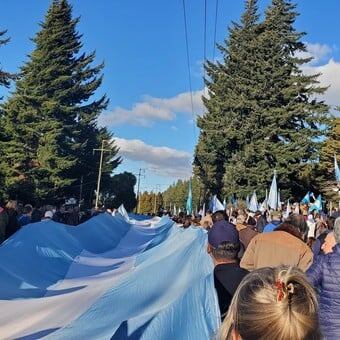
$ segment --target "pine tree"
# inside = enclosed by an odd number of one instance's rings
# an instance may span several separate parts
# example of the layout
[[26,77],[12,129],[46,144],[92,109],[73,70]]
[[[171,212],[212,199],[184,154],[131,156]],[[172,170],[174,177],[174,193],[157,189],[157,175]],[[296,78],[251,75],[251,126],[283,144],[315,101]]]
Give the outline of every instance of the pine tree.
[[244,123],[246,129],[253,129],[252,138],[243,149],[237,162],[242,162],[246,171],[228,177],[228,169],[235,169],[236,163],[232,162],[227,166],[225,180],[225,189],[238,178],[248,178],[253,189],[262,189],[262,193],[270,181],[274,168],[278,172],[279,182],[283,193],[288,198],[292,195],[300,198],[308,189],[315,190],[316,182],[311,174],[318,158],[321,144],[318,140],[326,133],[329,122],[328,107],[325,103],[316,99],[317,96],[324,93],[326,88],[320,87],[317,79],[319,75],[305,76],[301,70],[300,66],[311,59],[298,58],[298,53],[306,51],[306,46],[300,41],[304,33],[295,32],[294,25],[297,14],[295,10],[296,6],[289,1],[283,0],[273,0],[266,12],[265,21],[261,24],[262,30],[257,39],[256,59],[257,83],[253,90],[256,100],[251,113]]
[[33,40],[35,48],[29,57],[29,61],[21,68],[21,77],[17,82],[15,91],[4,107],[4,122],[7,138],[4,144],[5,154],[6,181],[7,187],[17,195],[23,196],[22,187],[29,187],[32,194],[31,199],[52,200],[62,197],[66,194],[70,195],[79,190],[79,182],[82,177],[86,189],[94,189],[99,161],[98,153],[93,154],[93,148],[99,148],[103,138],[111,141],[107,147],[112,148],[112,155],[106,155],[104,167],[112,171],[119,163],[121,159],[113,159],[118,151],[113,144],[111,134],[105,129],[98,129],[97,118],[101,111],[106,108],[108,101],[105,96],[93,101],[89,100],[101,84],[103,64],[93,67],[91,66],[95,58],[95,54],[80,53],[82,45],[81,36],[75,29],[79,19],[72,19],[72,9],[66,0],[53,0],[39,31]]
[[[13,75],[5,71],[1,68],[0,69],[0,86],[4,86],[4,87],[8,88],[10,84],[10,80],[13,79]],[[2,45],[6,45],[9,41],[10,39],[5,37],[5,35],[7,32],[5,29],[4,31],[0,31],[0,48]],[[1,96],[0,99],[2,99]]]
[[338,165],[340,162],[340,117],[334,117],[328,137],[325,141],[321,150],[320,157],[320,161],[319,166],[317,170],[317,176],[320,189],[326,199],[330,200],[334,202],[339,202],[339,192],[335,190],[340,188],[338,186],[335,179],[334,162],[334,154],[337,158]]
[[[0,87],[8,88],[10,84],[10,82],[14,77],[13,75],[7,72],[0,68]],[[5,175],[0,162],[0,203],[5,197],[5,192],[4,188],[5,182]],[[10,39],[5,37],[5,35],[7,32],[5,29],[4,31],[0,31],[0,46],[5,45],[9,42]],[[3,130],[3,127],[1,125],[0,130],[0,160],[3,156],[3,151],[2,153],[1,143],[5,138],[5,134]],[[2,120],[3,117],[3,113],[1,107],[0,109],[0,119]],[[0,96],[0,100],[4,99]]]
[[[259,198],[264,196],[265,189],[269,186],[274,169],[278,171],[279,183],[284,196],[296,195],[301,196],[306,189],[314,186],[311,174],[318,156],[319,140],[326,132],[329,120],[327,105],[317,100],[316,96],[322,94],[326,89],[318,86],[317,75],[309,76],[303,75],[300,66],[311,59],[298,58],[298,53],[305,50],[305,46],[300,40],[303,34],[296,32],[293,25],[296,17],[295,6],[284,0],[274,0],[268,8],[263,22],[258,22],[256,1],[248,0],[240,25],[234,24],[225,47],[221,48],[224,55],[224,64],[208,64],[207,72],[211,79],[208,83],[210,99],[205,99],[208,112],[201,121],[201,135],[209,135],[209,129],[213,126],[210,140],[197,147],[196,156],[199,148],[210,148],[209,156],[220,155],[218,162],[214,161],[212,169],[218,168],[217,184],[221,186],[220,179],[223,173],[223,194],[229,196],[236,192],[238,197],[244,197],[257,188]],[[212,186],[214,193],[219,193],[218,188]],[[211,164],[202,161],[201,164]]]
[[[256,45],[256,38],[260,29],[258,22],[257,0],[247,0],[240,24],[233,23],[229,31],[229,40],[225,39],[225,46],[219,46],[223,56],[223,62],[215,64],[210,62],[205,66],[209,79],[205,80],[208,91],[208,96],[202,98],[207,110],[204,116],[198,119],[198,126],[200,130],[199,141],[195,151],[194,170],[204,185],[205,191],[205,200],[212,194],[221,194],[223,183],[223,176],[225,172],[225,165],[236,152],[240,150],[250,137],[243,124],[244,120],[250,113],[253,102],[252,91],[256,83],[252,76],[256,61],[253,56]],[[247,185],[247,181],[238,183],[242,186]]]

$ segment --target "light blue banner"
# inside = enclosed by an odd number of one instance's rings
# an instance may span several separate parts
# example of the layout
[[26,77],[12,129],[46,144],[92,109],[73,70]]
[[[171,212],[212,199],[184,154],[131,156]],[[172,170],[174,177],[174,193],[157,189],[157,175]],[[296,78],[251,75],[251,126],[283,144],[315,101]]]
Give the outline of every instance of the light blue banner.
[[42,222],[26,226],[0,247],[0,280],[1,284],[0,297],[0,338],[45,339],[209,339],[218,332],[220,318],[213,280],[213,264],[206,252],[207,237],[204,230],[194,228],[184,229],[178,228],[168,217],[158,220],[146,221],[130,215],[129,222],[120,215],[113,217],[107,214],[102,214],[76,227],[65,226],[54,222]]

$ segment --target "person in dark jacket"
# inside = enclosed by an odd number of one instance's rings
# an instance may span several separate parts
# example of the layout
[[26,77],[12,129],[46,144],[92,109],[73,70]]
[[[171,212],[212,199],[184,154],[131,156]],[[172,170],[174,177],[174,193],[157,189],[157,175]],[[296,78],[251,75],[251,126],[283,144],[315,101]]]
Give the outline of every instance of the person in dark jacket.
[[340,218],[337,218],[334,225],[334,235],[336,243],[332,252],[325,255],[320,255],[307,272],[307,276],[314,287],[318,289],[319,295],[319,311],[320,325],[324,338],[328,340],[339,339],[340,337],[340,291],[339,287],[340,281]]
[[8,223],[6,227],[6,239],[13,235],[18,229],[19,231],[20,225],[19,227],[18,217],[17,210],[16,212],[17,202],[12,200],[11,200],[6,204],[5,209],[5,210],[8,216]]
[[33,209],[32,205],[28,204],[26,204],[23,209],[23,213],[19,218],[18,220],[20,227],[24,226],[30,223],[31,223]]
[[[227,312],[233,296],[239,284],[242,280],[244,276],[248,274],[248,271],[240,268],[238,261],[238,253],[240,249],[240,245],[235,227],[231,224],[227,223],[221,223],[225,220],[222,220],[215,223],[208,233],[208,252],[212,257],[215,265],[214,274],[214,282],[217,293],[219,305],[222,320],[223,320]],[[236,234],[231,232],[230,228],[235,228]]]
[[8,216],[5,210],[5,209],[0,206],[0,244],[5,240],[6,232],[6,227],[8,224]]
[[259,232],[263,232],[264,227],[268,224],[267,223],[266,212],[263,213],[263,215],[260,211],[256,211],[254,217],[256,221],[256,230]]

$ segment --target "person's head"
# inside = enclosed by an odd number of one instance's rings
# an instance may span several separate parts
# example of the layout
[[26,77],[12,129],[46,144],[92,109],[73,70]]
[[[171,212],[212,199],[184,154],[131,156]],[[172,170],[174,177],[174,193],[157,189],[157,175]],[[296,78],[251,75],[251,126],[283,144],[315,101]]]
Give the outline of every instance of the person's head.
[[225,250],[218,248],[223,244],[227,243],[228,244],[235,244],[239,246],[239,240],[238,233],[233,225],[230,224],[225,221],[225,223],[214,224],[210,230],[209,228],[208,235],[208,246],[207,250],[209,254],[214,255],[214,250],[218,250],[225,251]]
[[334,237],[334,232],[329,232],[325,238],[324,242],[321,247],[321,249],[324,253],[325,254],[331,253],[333,252],[333,248],[336,244],[335,235]]
[[256,211],[254,215],[255,220],[258,221],[262,215],[261,211]]
[[45,212],[44,217],[45,220],[52,219],[53,217],[53,212],[49,210]]
[[340,242],[340,217],[339,217],[335,220],[334,227],[334,235],[336,243],[339,244]]
[[246,223],[246,216],[242,214],[239,214],[236,219],[236,223],[241,225],[245,225]]
[[231,262],[236,262],[238,259],[238,254],[240,250],[240,244],[238,243],[234,243],[226,241],[225,241],[221,243],[215,248],[211,247],[213,246],[208,246],[208,253],[212,255],[216,263]]
[[280,267],[278,268],[264,268],[256,270],[250,273],[243,279],[233,297],[227,316],[222,324],[221,333],[221,339],[263,340],[272,339],[288,340],[292,339],[297,340],[316,340],[321,339],[318,320],[318,307],[316,295],[314,290],[307,280],[304,274],[298,268],[288,268]]
[[183,227],[184,229],[189,228],[192,224],[191,218],[189,217],[187,217],[183,219]]
[[5,209],[12,210],[16,210],[17,206],[17,201],[13,200],[9,200],[11,201],[8,201],[5,207],[7,208]]
[[292,214],[284,221],[295,227],[297,230],[302,236],[306,234],[307,230],[307,224],[303,216],[299,214],[294,214],[296,213]]
[[33,211],[33,209],[32,205],[28,204],[26,204],[23,209],[23,214],[31,216]]
[[293,225],[286,221],[282,223],[279,226],[273,230],[278,231],[283,231],[288,233],[302,240],[303,240],[303,236],[299,230]]
[[328,217],[326,221],[327,227],[329,230],[333,230],[335,221],[335,218],[333,216],[329,216],[331,217]]
[[275,221],[281,221],[282,215],[280,211],[272,211],[271,214],[271,219]]
[[219,211],[215,212],[212,216],[212,221],[215,222],[213,223],[218,222],[222,220],[225,220],[225,215],[222,211]]
[[248,226],[252,226],[252,227],[256,225],[256,219],[254,217],[250,216],[248,216],[247,222],[246,222]]

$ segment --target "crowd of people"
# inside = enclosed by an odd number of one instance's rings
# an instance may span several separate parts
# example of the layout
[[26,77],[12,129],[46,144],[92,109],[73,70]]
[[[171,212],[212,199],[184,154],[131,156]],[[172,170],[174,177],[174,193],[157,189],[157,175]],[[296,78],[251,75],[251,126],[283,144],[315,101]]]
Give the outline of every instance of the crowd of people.
[[284,217],[280,211],[250,212],[244,209],[234,209],[230,211],[207,212],[205,216],[187,216],[182,214],[173,218],[183,229],[192,226],[206,228],[208,235],[207,253],[212,256],[215,267],[214,272],[214,281],[222,318],[221,339],[332,339],[340,339],[340,212],[336,209],[328,215],[314,211],[308,214],[304,210],[296,211]]
[[0,244],[21,228],[30,223],[34,223],[42,221],[53,221],[72,226],[76,226],[79,224],[84,222],[93,216],[106,210],[104,208],[100,210],[93,209],[84,211],[81,211],[77,205],[69,204],[71,205],[63,204],[59,206],[46,205],[38,207],[34,207],[30,204],[23,204],[14,200],[10,200],[5,204],[0,206]]
[[[203,216],[198,214],[189,216],[182,213],[171,218],[182,228],[197,227],[206,229],[208,237],[207,253],[212,257],[214,264],[214,282],[221,314],[222,327],[220,333],[220,339],[246,340],[255,339],[279,339],[283,340],[294,339],[340,339],[340,211],[335,209],[327,215],[316,211],[306,214],[306,210],[299,210],[284,216],[281,211],[259,211],[252,213],[245,209],[233,209],[214,212],[209,211]],[[70,205],[36,207],[21,204],[15,201],[9,201],[4,207],[0,207],[0,242],[9,237],[22,227],[30,223],[53,220],[68,225],[75,226],[101,212],[114,215],[116,209],[110,205],[98,210],[93,209],[80,214],[78,206]]]

